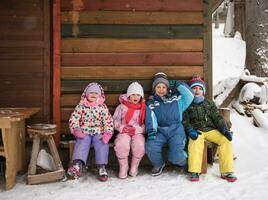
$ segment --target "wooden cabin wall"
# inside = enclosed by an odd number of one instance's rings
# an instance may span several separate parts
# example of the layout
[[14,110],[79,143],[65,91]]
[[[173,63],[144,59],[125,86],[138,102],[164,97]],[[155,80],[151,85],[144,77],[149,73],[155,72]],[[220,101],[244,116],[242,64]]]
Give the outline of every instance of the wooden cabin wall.
[[50,118],[50,36],[49,24],[50,16],[50,6],[48,0],[1,0],[0,3],[0,107],[40,107],[40,112],[34,116],[31,121],[34,122],[48,122]]
[[68,138],[68,120],[72,111],[77,103],[83,90],[90,81],[97,81],[102,85],[105,91],[107,104],[112,114],[118,103],[119,94],[126,92],[128,85],[133,81],[138,80],[144,88],[146,94],[150,93],[151,87],[151,80],[154,74],[158,72],[165,72],[172,79],[188,80],[194,73],[204,76],[204,57],[203,53],[204,45],[204,25],[203,0],[189,0],[185,1],[171,0],[148,0],[144,1],[128,0],[82,0],[78,1],[72,0],[61,0],[61,35],[62,39],[61,50],[61,112],[62,128],[61,126],[62,139]]

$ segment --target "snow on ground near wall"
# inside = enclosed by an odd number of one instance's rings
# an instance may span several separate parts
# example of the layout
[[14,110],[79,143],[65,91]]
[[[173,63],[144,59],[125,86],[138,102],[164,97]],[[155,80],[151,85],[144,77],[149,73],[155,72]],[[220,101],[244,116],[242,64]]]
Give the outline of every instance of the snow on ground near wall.
[[263,129],[252,126],[252,118],[241,116],[232,110],[231,113],[231,120],[233,124],[233,130],[235,133],[233,142],[235,159],[235,170],[238,177],[238,181],[234,183],[229,183],[219,178],[218,165],[217,163],[208,168],[208,173],[201,176],[200,182],[193,183],[189,181],[184,174],[179,173],[173,168],[164,169],[163,174],[157,177],[152,177],[147,170],[141,169],[141,173],[138,177],[121,180],[116,177],[116,171],[109,170],[111,177],[109,181],[105,183],[99,182],[92,173],[88,173],[77,181],[72,181],[35,185],[31,186],[25,184],[25,176],[17,177],[17,183],[14,189],[5,193],[1,187],[0,199],[6,200],[17,199],[30,200],[34,199],[45,200],[53,199],[62,200],[77,200],[88,199],[101,200],[105,199],[114,200],[122,199],[131,200],[147,200],[151,199],[160,200],[166,199],[171,200],[175,199],[186,200],[211,200],[209,199],[218,200],[253,200],[251,199],[262,200],[267,199],[268,193],[268,186],[267,182],[268,176],[268,147],[267,143],[268,139],[268,135]]
[[239,77],[243,71],[245,64],[245,55],[246,57],[245,43],[241,38],[240,34],[238,33],[237,33],[235,38],[224,37],[223,34],[224,24],[220,24],[220,28],[218,29],[213,29],[213,85],[215,85],[220,81],[225,79],[229,77]]

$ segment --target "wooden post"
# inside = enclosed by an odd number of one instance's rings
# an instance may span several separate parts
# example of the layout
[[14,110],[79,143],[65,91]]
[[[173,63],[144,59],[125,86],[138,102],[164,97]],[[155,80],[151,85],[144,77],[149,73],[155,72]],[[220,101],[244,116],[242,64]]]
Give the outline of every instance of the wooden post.
[[56,124],[57,128],[57,132],[55,136],[54,137],[56,145],[58,146],[60,141],[61,128],[60,101],[60,93],[61,89],[60,84],[60,55],[61,35],[61,31],[60,26],[61,28],[61,24],[60,13],[61,15],[60,8],[60,4],[61,0],[53,0],[53,123]]
[[242,39],[246,40],[245,39],[245,0],[234,0],[234,10],[235,20],[234,18],[235,22],[235,31],[237,31],[241,33]]
[[203,4],[204,12],[203,10],[204,16],[204,34],[203,38],[204,48],[204,73],[205,80],[207,83],[207,89],[206,95],[208,99],[212,99],[213,97],[212,91],[213,85],[213,81],[212,74],[213,76],[212,69],[212,1],[210,0],[203,0]]

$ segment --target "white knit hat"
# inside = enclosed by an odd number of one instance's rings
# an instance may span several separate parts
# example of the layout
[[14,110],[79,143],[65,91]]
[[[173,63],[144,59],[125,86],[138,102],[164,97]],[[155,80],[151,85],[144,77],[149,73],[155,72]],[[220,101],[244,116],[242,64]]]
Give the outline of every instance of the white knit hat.
[[134,82],[130,84],[127,90],[127,97],[131,96],[133,94],[138,94],[142,96],[143,97],[144,97],[144,93],[143,88],[138,82]]

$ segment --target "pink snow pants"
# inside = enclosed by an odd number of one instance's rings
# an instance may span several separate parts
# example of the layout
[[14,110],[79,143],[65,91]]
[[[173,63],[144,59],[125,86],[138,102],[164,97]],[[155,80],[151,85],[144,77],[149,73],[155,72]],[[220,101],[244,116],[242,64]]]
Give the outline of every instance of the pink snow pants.
[[129,156],[130,150],[131,148],[132,156],[133,156],[140,159],[144,156],[145,152],[145,139],[143,134],[136,134],[133,136],[132,137],[130,136],[126,133],[122,133],[117,135],[115,141],[115,145],[114,149],[116,153],[116,156],[120,159],[126,158]]

